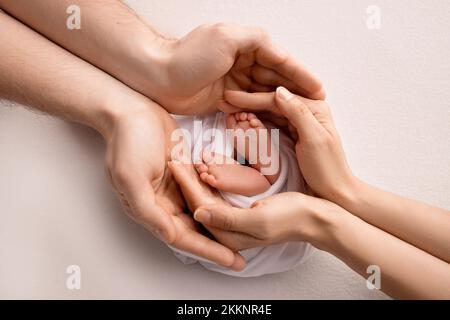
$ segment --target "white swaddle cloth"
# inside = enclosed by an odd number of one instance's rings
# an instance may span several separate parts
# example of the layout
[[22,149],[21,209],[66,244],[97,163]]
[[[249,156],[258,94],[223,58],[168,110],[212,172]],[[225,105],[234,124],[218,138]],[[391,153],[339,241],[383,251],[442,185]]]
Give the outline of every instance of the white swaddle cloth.
[[[247,262],[246,268],[239,272],[232,271],[207,260],[179,250],[171,246],[170,247],[181,261],[187,264],[199,262],[203,266],[210,270],[238,277],[253,277],[267,274],[283,272],[294,268],[303,262],[309,255],[313,248],[309,243],[301,242],[289,242],[287,243],[244,250],[240,252]],[[203,149],[208,150],[231,157],[234,151],[232,142],[227,139],[225,134],[226,126],[226,115],[222,113],[202,117],[180,116],[173,116],[185,133],[185,138],[189,142],[194,163],[199,159]],[[266,192],[250,197],[224,192],[220,192],[223,198],[235,207],[248,208],[256,201],[278,193],[290,191],[305,192],[305,186],[304,181],[299,169],[292,141],[279,130],[279,144],[281,169],[279,178]],[[223,139],[211,139],[211,137],[223,137]],[[269,130],[271,125],[265,124]],[[216,135],[218,130],[220,134]]]

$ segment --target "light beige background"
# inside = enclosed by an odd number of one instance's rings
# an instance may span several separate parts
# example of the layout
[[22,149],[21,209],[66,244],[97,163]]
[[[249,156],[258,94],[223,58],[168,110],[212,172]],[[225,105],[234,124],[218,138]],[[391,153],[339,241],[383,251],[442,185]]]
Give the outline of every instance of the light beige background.
[[[366,289],[364,280],[332,256],[318,252],[304,265],[290,272],[253,279],[239,279],[209,272],[196,265],[185,266],[179,263],[167,248],[125,217],[106,180],[103,167],[104,145],[100,137],[89,129],[37,114],[4,103],[0,108],[0,298],[243,298],[290,299],[303,298],[384,299],[385,295]],[[293,1],[245,0],[159,1],[129,0],[128,4],[162,31],[179,37],[201,23],[223,21],[262,26],[269,30],[276,40],[312,69],[325,83],[338,128],[341,133],[351,166],[357,175],[369,182],[386,189],[450,209],[450,18],[450,1],[423,1],[401,0],[391,1],[335,0]],[[80,265],[82,270],[82,290],[69,292],[65,286],[67,265]],[[381,31],[367,30],[365,9],[372,4],[380,5],[383,13]]]

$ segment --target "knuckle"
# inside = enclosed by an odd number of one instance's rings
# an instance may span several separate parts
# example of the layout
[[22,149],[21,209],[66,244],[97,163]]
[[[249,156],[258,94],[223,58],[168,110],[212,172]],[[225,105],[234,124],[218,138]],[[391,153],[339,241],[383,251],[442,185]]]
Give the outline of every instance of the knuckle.
[[121,188],[125,188],[129,185],[130,181],[130,169],[128,166],[121,163],[116,163],[110,168],[111,177],[113,181],[114,185],[115,185]]
[[260,36],[261,39],[266,39],[270,38],[269,34],[267,30],[261,27],[256,27],[255,29],[256,33]]
[[139,207],[134,204],[133,205],[126,199],[124,195],[119,193],[119,198],[121,202],[124,211],[127,216],[132,219],[136,221],[140,221],[143,217],[144,215],[142,211]]
[[164,239],[164,242],[169,245],[174,245],[177,239],[175,238],[177,237],[172,236],[170,237],[168,237]]
[[307,105],[297,97],[293,99],[292,98],[291,106],[292,104],[294,116],[298,117],[302,117],[309,113],[310,111]]
[[197,30],[204,30],[202,31],[209,29],[213,27],[213,24],[209,23],[205,23],[200,25],[197,27]]
[[129,180],[129,172],[128,167],[124,165],[121,163],[117,163],[113,164],[110,170],[112,178],[113,178],[114,182],[121,186],[127,185],[127,184]]
[[130,207],[127,211],[127,215],[131,218],[136,220],[139,221],[143,220],[144,216],[143,212],[138,208],[136,209],[134,209]]
[[333,143],[333,139],[328,135],[324,134],[320,134],[320,135],[315,136],[313,142],[316,147],[321,149],[328,148]]
[[211,32],[216,36],[222,38],[227,38],[229,34],[229,24],[223,22],[219,22],[211,26]]
[[235,219],[233,215],[224,215],[222,219],[222,227],[226,230],[230,230],[234,227],[235,223]]

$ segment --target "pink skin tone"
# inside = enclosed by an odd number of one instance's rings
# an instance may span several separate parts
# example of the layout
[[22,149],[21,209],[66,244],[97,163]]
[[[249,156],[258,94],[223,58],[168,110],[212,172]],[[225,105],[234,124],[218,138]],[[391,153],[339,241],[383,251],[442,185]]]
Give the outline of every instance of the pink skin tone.
[[[153,147],[158,157],[148,157],[145,145],[149,143],[143,136],[150,132],[161,135],[170,126],[161,127],[168,115],[156,110],[163,108],[172,114],[208,114],[216,111],[227,90],[242,91],[252,100],[253,95],[247,92],[267,92],[282,84],[304,96],[314,99],[325,99],[325,93],[319,81],[290,55],[271,41],[267,33],[258,28],[223,23],[202,25],[180,39],[162,35],[119,0],[77,0],[76,4],[82,9],[82,29],[74,31],[64,27],[68,16],[65,10],[75,2],[71,0],[46,1],[0,0],[0,23],[8,33],[1,33],[0,68],[0,97],[21,102],[47,113],[94,127],[105,135],[111,155],[119,159],[109,170],[111,175],[122,182],[121,198],[126,197],[127,208],[134,207],[141,224],[152,230],[173,246],[236,270],[244,268],[243,258],[213,241],[207,241],[198,231],[186,232],[192,224],[173,222],[171,212],[152,204],[155,198],[136,185],[148,184],[148,175],[153,174],[155,183],[159,184],[161,176],[167,177],[166,165],[162,160],[167,141],[161,138]],[[137,123],[146,130],[136,130]],[[166,193],[169,202],[175,199]],[[139,163],[130,165],[132,158]],[[52,19],[41,19],[45,15]],[[137,157],[128,156],[137,153]],[[109,134],[116,129],[116,134]]]
[[245,135],[235,135],[235,153],[238,154],[236,147],[241,144],[245,145],[244,156],[248,163],[249,161],[249,166],[243,165],[234,159],[231,159],[223,155],[205,151],[202,155],[202,162],[196,164],[195,166],[200,176],[200,179],[212,187],[222,191],[248,196],[252,196],[266,192],[279,176],[279,171],[273,175],[263,175],[260,170],[264,168],[258,156],[256,163],[250,163],[250,153],[259,151],[251,148],[258,148],[263,142],[267,145],[271,158],[279,156],[276,150],[270,150],[271,141],[270,135],[268,132],[266,141],[261,141],[258,134],[260,130],[266,130],[266,128],[254,113],[239,112],[228,116],[226,121],[227,129],[248,131],[246,130],[256,130],[257,137],[257,145],[252,145],[243,141],[237,141],[245,139]]

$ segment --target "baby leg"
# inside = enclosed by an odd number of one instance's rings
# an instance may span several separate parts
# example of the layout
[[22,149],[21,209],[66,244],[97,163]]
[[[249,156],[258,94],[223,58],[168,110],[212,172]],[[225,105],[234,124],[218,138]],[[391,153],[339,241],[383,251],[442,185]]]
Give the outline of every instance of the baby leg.
[[[270,168],[272,165],[276,166],[276,174],[266,175],[265,176],[271,185],[278,179],[280,171],[280,160],[278,151],[276,148],[272,148],[272,143],[270,134],[262,122],[261,122],[254,113],[239,112],[239,113],[232,114],[227,117],[227,128],[235,131],[234,135],[235,139],[234,145],[235,145],[236,152],[241,153],[252,167],[262,173],[264,168]],[[264,145],[267,155],[270,160],[270,163],[263,163],[261,156],[262,156],[262,146]],[[256,139],[253,139],[254,144],[248,131],[248,130],[252,130]],[[244,150],[236,150],[240,146],[245,146]],[[265,134],[260,134],[260,130],[266,130]],[[241,129],[241,134],[237,131]]]
[[256,170],[254,168],[239,164],[238,162],[233,159],[226,157],[222,155],[209,152],[204,152],[202,156],[202,162],[195,165],[202,181],[217,189],[227,192],[247,196],[253,196],[267,191],[271,186],[267,179]]

